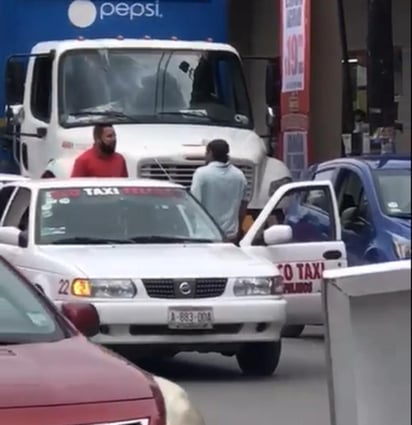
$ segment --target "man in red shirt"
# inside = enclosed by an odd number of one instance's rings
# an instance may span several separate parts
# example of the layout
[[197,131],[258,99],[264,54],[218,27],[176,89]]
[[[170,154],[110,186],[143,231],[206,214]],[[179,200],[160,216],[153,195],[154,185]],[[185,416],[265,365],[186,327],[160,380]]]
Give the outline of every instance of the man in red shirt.
[[94,145],[76,158],[71,175],[71,177],[128,177],[128,173],[125,160],[123,156],[115,151],[116,145],[116,134],[111,124],[96,124],[93,131]]

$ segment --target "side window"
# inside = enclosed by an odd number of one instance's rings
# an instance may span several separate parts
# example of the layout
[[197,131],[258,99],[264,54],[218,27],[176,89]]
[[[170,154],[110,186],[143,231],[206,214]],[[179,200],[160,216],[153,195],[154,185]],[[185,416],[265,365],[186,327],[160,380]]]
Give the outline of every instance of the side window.
[[349,208],[359,206],[361,198],[363,194],[363,184],[361,179],[359,175],[353,171],[345,169],[341,173],[339,177],[338,189],[338,198],[339,210],[341,217],[343,212]]
[[[297,243],[323,241],[331,241],[336,240],[336,226],[332,200],[332,196],[328,187],[322,186],[317,187],[307,187],[291,190],[275,205],[265,221],[258,231],[252,245],[265,245],[263,234],[265,230],[274,225],[281,224],[290,224],[293,230],[293,243]],[[285,207],[303,197],[310,199],[321,196],[324,201],[324,212],[326,213],[322,221],[318,220],[314,215],[306,213],[295,217],[293,221],[289,220],[285,213]]]
[[26,188],[19,188],[6,214],[3,224],[3,226],[11,226],[16,227],[23,231],[28,229],[28,225],[29,213],[29,209],[31,197],[31,191]]
[[[329,214],[330,212],[328,209],[328,199],[325,198],[325,194],[324,190],[317,191],[313,190],[313,191],[308,192],[303,195],[301,201],[302,204],[308,207],[312,207],[321,211]],[[332,181],[334,175],[335,169],[330,169],[321,171],[315,174],[313,180],[318,181],[323,181],[327,180]]]
[[0,191],[0,220],[1,220],[10,200],[11,197],[14,192],[15,188],[15,186],[6,186],[8,187],[3,187]]
[[316,173],[313,180],[319,180],[317,181],[323,180],[327,180],[332,181],[334,173],[335,173],[335,169],[326,169],[328,170],[323,170]]
[[33,71],[33,76],[31,98],[31,110],[34,117],[45,122],[50,122],[51,106],[52,71],[52,60],[47,57],[40,57],[35,60]]
[[339,180],[340,189],[338,195],[338,200],[340,217],[343,229],[356,231],[360,231],[365,224],[370,222],[370,215],[368,202],[360,176],[352,170],[343,170]]

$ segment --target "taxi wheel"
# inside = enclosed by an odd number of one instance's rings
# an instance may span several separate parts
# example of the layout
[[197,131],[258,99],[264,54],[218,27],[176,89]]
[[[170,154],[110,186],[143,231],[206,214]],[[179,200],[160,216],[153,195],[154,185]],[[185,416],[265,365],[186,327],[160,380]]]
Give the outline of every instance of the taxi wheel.
[[285,326],[282,331],[282,337],[287,338],[296,338],[300,337],[304,330],[305,326],[303,325],[292,325],[288,326]]
[[281,341],[276,342],[260,343],[253,343],[244,345],[236,355],[239,367],[245,375],[252,376],[271,376],[276,370],[279,363],[281,351]]

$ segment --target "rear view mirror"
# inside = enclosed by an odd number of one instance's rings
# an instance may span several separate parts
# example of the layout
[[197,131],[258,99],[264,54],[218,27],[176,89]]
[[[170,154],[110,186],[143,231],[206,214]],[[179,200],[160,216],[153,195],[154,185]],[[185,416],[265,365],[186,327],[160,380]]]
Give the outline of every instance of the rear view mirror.
[[280,61],[278,58],[273,60],[268,61],[266,69],[266,79],[265,90],[266,104],[269,108],[276,109],[280,108],[281,79]]
[[281,92],[281,76],[280,63],[279,59],[275,59],[268,62],[266,70],[266,78],[265,93],[267,110],[266,113],[266,123],[267,127],[272,129],[276,132],[280,131],[279,130],[280,124],[280,106]]
[[84,303],[78,302],[80,303],[66,303],[62,304],[61,310],[63,314],[84,336],[88,337],[92,337],[98,334],[100,326],[100,322],[97,310],[92,304]]
[[5,80],[5,91],[6,101],[7,105],[21,105],[23,104],[27,63],[27,57],[19,58],[21,57],[10,57],[6,65]]
[[264,231],[264,241],[267,246],[282,244],[289,243],[293,239],[293,235],[292,228],[288,225],[273,225]]
[[10,124],[18,126],[19,125],[23,122],[24,118],[24,109],[23,105],[19,104],[15,104],[17,105],[11,105],[7,107],[6,108],[6,117],[8,121]]

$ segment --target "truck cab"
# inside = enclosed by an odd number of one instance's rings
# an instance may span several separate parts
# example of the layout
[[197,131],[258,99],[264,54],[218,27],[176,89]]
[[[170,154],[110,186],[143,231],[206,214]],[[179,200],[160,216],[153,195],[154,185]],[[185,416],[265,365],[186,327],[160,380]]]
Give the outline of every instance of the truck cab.
[[[93,143],[92,128],[97,122],[114,124],[117,135],[117,150],[125,156],[130,176],[171,180],[189,187],[195,169],[204,164],[206,143],[215,138],[225,139],[230,144],[230,156],[233,163],[241,168],[248,180],[250,213],[254,216],[261,210],[277,187],[291,180],[290,172],[283,162],[269,156],[268,147],[255,131],[254,121],[240,56],[236,50],[228,44],[203,41],[158,40],[147,37],[131,39],[121,37],[90,39],[79,37],[75,39],[40,42],[34,45],[29,55],[16,55],[9,58],[6,68],[6,107],[7,129],[13,141],[13,152],[22,175],[29,177],[69,177],[76,157]],[[269,119],[274,106],[276,81],[269,65],[267,76],[267,102]]]

